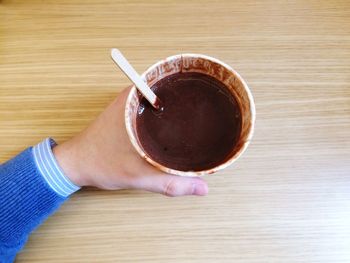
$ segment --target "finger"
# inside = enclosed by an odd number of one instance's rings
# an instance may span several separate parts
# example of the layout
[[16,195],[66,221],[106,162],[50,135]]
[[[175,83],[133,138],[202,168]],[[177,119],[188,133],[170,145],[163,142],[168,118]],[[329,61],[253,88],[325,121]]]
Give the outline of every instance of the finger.
[[190,195],[194,195],[203,196],[208,194],[208,186],[206,182],[202,179],[198,177],[184,177],[162,173],[157,173],[155,174],[144,177],[142,181],[141,179],[139,182],[138,188],[153,192],[164,194],[164,195],[173,197],[178,196]]

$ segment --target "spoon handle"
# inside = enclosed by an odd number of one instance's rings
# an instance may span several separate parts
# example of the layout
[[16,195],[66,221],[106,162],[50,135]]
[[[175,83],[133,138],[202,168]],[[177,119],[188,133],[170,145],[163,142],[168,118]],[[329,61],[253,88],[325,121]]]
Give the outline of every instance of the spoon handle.
[[111,56],[113,60],[125,74],[135,85],[138,89],[143,95],[152,105],[156,110],[159,106],[157,101],[158,101],[157,97],[147,84],[145,83],[139,75],[122,54],[119,50],[114,48],[111,52]]

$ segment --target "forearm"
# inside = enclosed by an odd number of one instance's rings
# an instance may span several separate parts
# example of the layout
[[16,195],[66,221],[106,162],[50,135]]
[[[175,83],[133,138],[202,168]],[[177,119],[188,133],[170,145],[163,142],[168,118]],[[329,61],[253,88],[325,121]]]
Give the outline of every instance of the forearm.
[[[58,192],[52,186],[64,188],[59,182],[59,178],[52,169],[57,169],[51,161],[49,154],[52,154],[51,149],[51,144],[50,149],[40,150],[38,146],[29,148],[24,151],[12,159],[0,166],[0,262],[12,262],[16,253],[23,247],[30,233],[44,221],[48,217],[57,210],[60,206],[76,188],[74,189]],[[48,145],[42,144],[42,148]]]

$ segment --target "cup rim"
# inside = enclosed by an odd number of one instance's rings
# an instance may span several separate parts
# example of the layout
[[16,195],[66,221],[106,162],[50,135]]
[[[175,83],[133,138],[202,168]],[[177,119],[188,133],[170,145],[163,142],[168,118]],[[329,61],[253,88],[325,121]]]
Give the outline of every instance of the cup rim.
[[254,133],[256,114],[255,105],[253,97],[251,92],[247,84],[237,71],[235,71],[232,67],[218,59],[205,55],[201,54],[189,53],[179,54],[170,56],[166,58],[155,63],[149,67],[142,73],[141,78],[145,81],[147,81],[146,78],[147,73],[151,71],[155,68],[164,63],[172,60],[187,57],[201,58],[218,64],[225,68],[233,74],[242,84],[247,94],[249,100],[251,117],[251,125],[246,139],[242,147],[231,157],[223,163],[211,168],[203,170],[197,171],[183,171],[170,168],[163,165],[155,161],[145,152],[142,149],[139,145],[132,131],[132,127],[129,114],[128,114],[131,103],[130,103],[135,92],[137,92],[135,85],[132,86],[129,93],[126,101],[125,110],[125,124],[127,132],[129,139],[133,146],[140,156],[144,159],[149,163],[160,170],[167,173],[176,175],[192,177],[205,175],[214,173],[223,169],[229,166],[238,159],[245,151],[250,143]]

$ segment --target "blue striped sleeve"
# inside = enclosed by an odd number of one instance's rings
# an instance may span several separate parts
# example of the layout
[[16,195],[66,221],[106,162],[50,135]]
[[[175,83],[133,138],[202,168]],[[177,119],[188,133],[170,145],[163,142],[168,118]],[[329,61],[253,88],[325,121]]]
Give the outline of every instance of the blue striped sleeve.
[[47,183],[55,192],[61,196],[66,197],[80,189],[81,188],[77,186],[72,182],[71,182],[69,178],[65,176],[61,168],[60,168],[52,151],[52,148],[57,145],[55,141],[50,138],[48,138],[41,142],[37,145],[33,147],[33,153],[36,166]]

